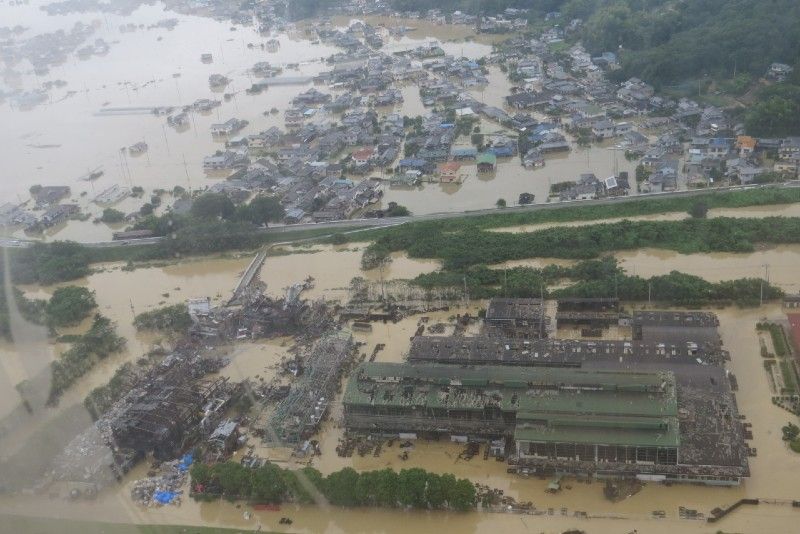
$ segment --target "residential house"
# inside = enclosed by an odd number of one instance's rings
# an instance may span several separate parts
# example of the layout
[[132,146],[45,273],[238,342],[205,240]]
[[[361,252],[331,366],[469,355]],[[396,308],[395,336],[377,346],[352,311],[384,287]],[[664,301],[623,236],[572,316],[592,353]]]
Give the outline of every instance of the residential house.
[[723,138],[713,138],[708,140],[708,145],[706,151],[706,155],[711,158],[724,159],[727,157],[731,150],[730,140]]
[[445,183],[449,183],[460,182],[460,177],[459,172],[461,164],[455,161],[440,164],[438,169],[440,182]]
[[477,156],[478,152],[476,148],[472,147],[454,147],[451,151],[451,155],[453,159],[457,161],[468,160],[474,160]]
[[605,139],[610,138],[614,136],[614,123],[607,119],[602,119],[593,123],[591,128],[593,136],[597,139]]
[[767,77],[776,81],[783,81],[792,73],[793,69],[792,67],[786,64],[776,62],[771,64],[767,72]]
[[478,173],[490,173],[496,171],[497,160],[497,156],[493,153],[489,152],[485,152],[477,155],[477,169]]
[[47,206],[59,202],[60,200],[69,196],[71,192],[70,186],[43,186],[36,188],[32,188],[31,193],[37,207]]
[[800,137],[787,137],[782,140],[779,150],[779,159],[797,159],[800,155]]
[[232,168],[236,159],[236,153],[229,151],[223,151],[225,152],[218,153],[212,156],[205,157],[203,161],[203,167],[207,170],[219,170]]
[[57,204],[49,207],[43,214],[40,219],[41,224],[45,227],[50,227],[65,221],[70,217],[80,211],[79,206],[75,204]]
[[751,157],[754,153],[757,145],[757,141],[754,137],[743,135],[737,137],[736,143],[736,147],[740,158],[747,158]]
[[360,150],[356,151],[351,154],[353,160],[356,166],[368,165],[372,158],[374,153],[374,148],[368,147]]
[[217,136],[231,135],[232,134],[239,131],[248,125],[248,121],[232,118],[222,123],[218,123],[212,124],[210,128],[212,135]]

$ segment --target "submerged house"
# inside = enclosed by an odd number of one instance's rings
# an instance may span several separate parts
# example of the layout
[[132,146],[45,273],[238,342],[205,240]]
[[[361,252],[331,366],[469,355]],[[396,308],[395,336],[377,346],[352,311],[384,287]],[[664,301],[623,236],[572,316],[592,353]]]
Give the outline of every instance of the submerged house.
[[497,157],[494,153],[489,152],[485,152],[478,155],[477,160],[477,167],[478,173],[490,173],[496,171]]

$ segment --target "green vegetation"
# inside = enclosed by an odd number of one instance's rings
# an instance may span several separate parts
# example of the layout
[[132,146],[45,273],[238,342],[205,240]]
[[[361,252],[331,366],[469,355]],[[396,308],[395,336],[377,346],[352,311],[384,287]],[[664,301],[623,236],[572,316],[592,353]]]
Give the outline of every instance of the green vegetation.
[[325,477],[314,468],[306,467],[298,472],[284,469],[270,463],[255,469],[249,469],[236,462],[226,462],[220,464],[210,465],[199,463],[193,465],[190,472],[193,488],[203,490],[194,494],[196,498],[223,497],[231,500],[246,499],[261,503],[281,503],[290,501],[304,503],[314,503],[312,492],[318,492],[334,505],[347,507],[370,506],[433,509],[449,509],[466,512],[474,507],[476,494],[474,485],[468,479],[457,479],[451,474],[440,475],[417,468],[403,469],[398,473],[390,469],[359,473],[348,467],[332,473]]
[[389,202],[388,206],[383,212],[385,217],[402,217],[411,215],[411,213],[406,206],[400,205],[395,202]]
[[[666,275],[647,278],[627,275],[614,258],[607,257],[597,260],[587,260],[579,262],[572,267],[548,266],[542,269],[519,267],[504,270],[494,269],[481,265],[458,271],[442,271],[420,275],[411,282],[426,289],[462,287],[465,280],[471,297],[476,298],[490,298],[496,296],[521,297],[575,297],[590,298],[615,296],[623,300],[636,301],[650,300],[673,305],[695,306],[713,302],[733,302],[739,305],[756,305],[760,302],[762,281],[757,279],[743,279],[713,283],[698,277],[674,271]],[[764,299],[776,299],[782,296],[781,289],[764,284]],[[548,290],[549,286],[558,285],[570,281],[570,286],[554,290]]]
[[72,286],[68,286],[56,289],[46,307],[47,320],[50,325],[59,327],[76,325],[89,316],[92,310],[97,307],[93,293],[84,287]]
[[240,206],[235,213],[235,217],[239,220],[249,222],[256,225],[267,225],[268,222],[279,222],[285,217],[285,211],[278,198],[270,196],[258,196],[248,204]]
[[782,440],[787,441],[792,451],[800,453],[800,432],[800,428],[795,424],[790,422],[786,425],[782,427]]
[[65,242],[37,243],[27,248],[20,248],[6,251],[10,256],[12,282],[19,284],[30,284],[39,283],[45,285],[81,278],[89,274],[89,250],[76,242],[63,241]]
[[757,323],[757,329],[763,331],[769,331],[776,356],[783,357],[789,355],[789,349],[784,330],[781,325],[767,322]]
[[185,333],[191,324],[191,318],[185,304],[175,304],[139,314],[134,318],[134,324],[137,330],[155,330],[179,333]]
[[691,206],[688,211],[689,215],[694,218],[699,219],[706,219],[708,211],[708,206],[702,201],[698,201]]
[[[760,219],[736,219],[732,218],[692,219],[677,221],[631,221],[575,227],[558,227],[527,233],[485,232],[467,223],[461,228],[449,230],[450,225],[437,222],[415,223],[387,229],[368,247],[365,255],[372,257],[387,256],[390,252],[406,250],[410,257],[441,259],[446,270],[461,270],[472,266],[539,257],[555,257],[569,259],[584,259],[595,258],[606,252],[653,247],[670,250],[685,254],[708,252],[753,252],[756,243],[800,243],[800,218],[771,217]],[[368,231],[358,237],[363,240]]]
[[98,360],[106,359],[109,355],[121,351],[125,344],[125,339],[116,334],[113,324],[109,319],[98,314],[94,319],[92,326],[87,333],[77,338],[72,344],[71,348],[64,352],[59,359],[51,363],[52,378],[48,400],[48,404],[55,405],[64,391],[92,368]]
[[790,361],[786,359],[780,359],[779,364],[783,378],[784,386],[782,389],[783,394],[797,394],[797,381]]
[[116,370],[114,374],[107,384],[93,389],[84,399],[84,405],[87,411],[91,416],[93,420],[97,420],[101,416],[107,412],[129,389],[125,386],[131,385],[136,376],[133,364],[129,362],[126,362]]
[[191,215],[198,219],[228,219],[234,215],[236,209],[231,199],[226,195],[221,193],[205,193],[194,200],[191,207]]
[[800,134],[800,71],[800,63],[795,68],[791,81],[770,86],[763,88],[758,92],[756,100],[748,109],[745,115],[745,124],[748,134],[761,137],[781,137]]
[[496,202],[495,204],[497,208],[502,208],[500,209],[507,207],[507,203],[505,199],[501,198],[499,198]]
[[113,208],[105,208],[100,219],[103,223],[119,223],[125,221],[125,214],[122,212]]

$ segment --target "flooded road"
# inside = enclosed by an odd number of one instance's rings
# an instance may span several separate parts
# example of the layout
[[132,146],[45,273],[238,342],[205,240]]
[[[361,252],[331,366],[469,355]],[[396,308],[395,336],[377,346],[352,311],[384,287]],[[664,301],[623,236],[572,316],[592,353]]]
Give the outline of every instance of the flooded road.
[[[578,227],[599,224],[610,224],[620,222],[624,220],[635,221],[676,221],[690,218],[689,214],[685,212],[666,212],[666,213],[642,215],[625,217],[616,217],[592,220],[582,220],[559,222],[552,222],[504,227],[491,228],[486,231],[512,233],[523,233],[539,231],[555,227]],[[800,204],[779,204],[770,206],[758,206],[735,208],[713,208],[708,210],[707,218],[722,217],[743,218],[782,217],[800,217]]]

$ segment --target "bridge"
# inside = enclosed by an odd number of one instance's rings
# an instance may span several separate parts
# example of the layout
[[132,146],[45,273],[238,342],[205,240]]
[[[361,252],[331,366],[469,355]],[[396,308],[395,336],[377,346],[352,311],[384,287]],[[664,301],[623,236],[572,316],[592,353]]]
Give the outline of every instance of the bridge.
[[264,249],[255,256],[245,271],[234,289],[232,297],[227,304],[232,306],[241,298],[245,291],[252,283],[256,278],[267,257],[267,249]]

